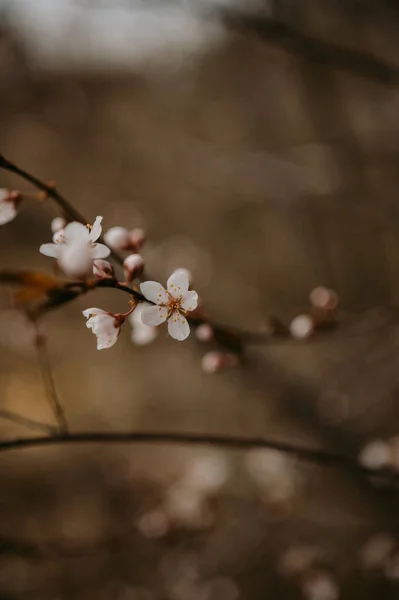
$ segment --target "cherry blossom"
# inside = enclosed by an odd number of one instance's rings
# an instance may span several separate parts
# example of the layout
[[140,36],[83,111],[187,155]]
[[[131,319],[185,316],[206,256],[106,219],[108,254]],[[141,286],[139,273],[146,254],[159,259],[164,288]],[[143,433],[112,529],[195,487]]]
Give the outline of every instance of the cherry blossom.
[[20,202],[20,194],[17,192],[12,192],[9,190],[4,188],[0,188],[0,225],[3,225],[13,220],[16,216],[18,212],[18,206]]
[[121,326],[124,321],[124,315],[115,315],[98,308],[90,308],[83,311],[83,315],[88,319],[86,325],[97,336],[97,349],[100,350],[112,347],[116,342],[119,335]]
[[64,229],[54,233],[53,239],[53,243],[42,244],[39,251],[46,256],[56,258],[66,274],[72,277],[79,277],[87,275],[92,268],[92,263],[94,259],[104,259],[110,254],[110,250],[106,245],[95,242],[100,237],[102,229],[101,225],[102,217],[97,215],[93,226],[85,226],[78,222],[70,222]]
[[178,271],[172,274],[167,281],[167,290],[160,284],[154,281],[148,281],[141,284],[140,289],[145,298],[157,306],[146,307],[142,312],[142,320],[144,324],[153,327],[159,325],[165,321],[168,321],[168,333],[176,340],[181,341],[187,338],[190,332],[190,328],[185,316],[186,312],[194,310],[197,306],[198,300],[198,294],[194,291],[188,291],[189,285],[189,281],[186,274]]
[[144,309],[153,306],[146,302],[141,302],[135,309],[129,317],[129,322],[132,328],[131,335],[131,341],[136,345],[145,345],[152,342],[158,335],[158,331],[156,327],[149,326],[144,324],[142,320],[142,313]]

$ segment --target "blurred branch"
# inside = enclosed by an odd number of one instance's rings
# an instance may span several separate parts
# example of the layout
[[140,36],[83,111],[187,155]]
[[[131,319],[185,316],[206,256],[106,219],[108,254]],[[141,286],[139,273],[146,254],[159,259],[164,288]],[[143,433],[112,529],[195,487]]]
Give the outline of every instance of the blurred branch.
[[369,53],[353,50],[334,43],[315,37],[306,35],[294,27],[280,20],[269,18],[265,15],[238,15],[226,12],[223,18],[223,22],[231,30],[239,32],[252,34],[266,42],[281,47],[288,52],[296,56],[301,56],[309,61],[345,70],[382,83],[395,84],[399,82],[399,67],[392,63],[387,62]]
[[364,467],[358,463],[357,459],[341,453],[319,449],[312,449],[281,441],[271,440],[264,437],[248,437],[193,433],[128,431],[130,432],[83,432],[33,438],[20,438],[0,442],[0,452],[39,447],[78,444],[114,444],[118,443],[184,445],[209,446],[216,446],[233,450],[272,449],[291,456],[299,460],[329,467],[337,467],[352,471],[360,472],[374,478],[378,475],[388,483],[395,484],[399,482],[398,475],[392,471],[377,471]]
[[46,391],[46,394],[57,421],[60,433],[65,435],[68,431],[68,425],[63,408],[58,396],[54,381],[48,356],[45,337],[36,330],[35,345],[37,351],[38,361]]
[[25,417],[14,412],[2,409],[0,412],[0,418],[9,420],[17,424],[25,426],[32,429],[44,430],[50,433],[57,433],[57,428],[52,426],[48,424],[42,423]]

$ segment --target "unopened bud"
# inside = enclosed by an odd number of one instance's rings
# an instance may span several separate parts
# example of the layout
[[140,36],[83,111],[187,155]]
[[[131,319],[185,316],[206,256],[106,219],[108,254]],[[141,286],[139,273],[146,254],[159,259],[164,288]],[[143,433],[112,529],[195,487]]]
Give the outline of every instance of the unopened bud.
[[195,331],[196,336],[199,341],[204,342],[208,342],[213,340],[214,334],[213,328],[208,324],[204,323],[204,324],[199,325]]
[[19,192],[15,191],[11,191],[4,188],[0,188],[0,225],[6,224],[15,218],[18,212],[18,208],[21,200],[21,196]]
[[106,232],[104,234],[104,240],[107,246],[111,248],[116,251],[124,250],[130,248],[130,239],[128,230],[125,227],[116,226],[111,228]]
[[360,464],[366,468],[378,470],[389,466],[391,461],[391,452],[388,444],[383,440],[375,439],[366,444],[360,452],[359,459]]
[[51,225],[51,229],[52,233],[55,233],[59,231],[64,229],[67,224],[67,222],[65,218],[61,217],[57,217],[52,220]]
[[124,260],[123,264],[125,272],[125,276],[127,281],[131,281],[136,278],[140,276],[143,271],[144,267],[144,260],[140,254],[131,254]]
[[228,368],[238,366],[238,360],[236,356],[232,354],[223,353],[219,351],[211,351],[203,356],[202,361],[202,369],[207,373],[216,373]]
[[141,249],[144,244],[146,240],[146,236],[145,231],[141,228],[135,228],[128,233],[129,237],[129,244],[131,248],[137,251]]
[[337,308],[339,300],[336,292],[335,291],[322,286],[320,286],[313,289],[310,294],[309,298],[310,302],[313,307],[318,308],[330,310],[334,310]]
[[299,315],[293,319],[290,325],[290,332],[293,337],[297,339],[305,339],[309,337],[313,334],[314,330],[314,322],[312,318],[308,315]]
[[111,263],[105,260],[100,259],[96,259],[93,265],[93,274],[99,279],[114,277],[114,269]]

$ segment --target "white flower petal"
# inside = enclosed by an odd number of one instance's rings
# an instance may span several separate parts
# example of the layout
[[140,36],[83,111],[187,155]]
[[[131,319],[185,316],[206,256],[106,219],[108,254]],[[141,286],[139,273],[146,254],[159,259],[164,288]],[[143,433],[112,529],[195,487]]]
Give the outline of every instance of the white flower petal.
[[102,216],[97,216],[94,222],[90,232],[89,235],[89,239],[93,242],[95,242],[100,236],[102,231],[102,227],[101,225],[103,218]]
[[181,302],[181,306],[184,310],[188,311],[192,311],[193,310],[197,307],[198,301],[198,296],[197,292],[193,291],[188,291],[183,294]]
[[188,291],[189,285],[189,280],[185,272],[180,270],[177,270],[170,276],[167,282],[167,289],[170,294],[175,297],[178,298],[183,294]]
[[71,222],[64,228],[65,240],[66,244],[70,244],[76,242],[90,242],[90,234],[88,228],[82,224],[78,222]]
[[99,243],[95,243],[97,244],[94,244],[91,251],[92,257],[94,259],[102,259],[108,257],[110,253],[111,252],[109,248],[103,244]]
[[145,307],[142,311],[141,315],[143,324],[148,326],[155,327],[164,322],[167,318],[168,312],[167,308],[159,306],[152,306],[148,307]]
[[162,305],[168,303],[169,297],[164,287],[160,284],[156,282],[152,281],[147,281],[140,284],[140,289],[143,295],[151,302]]
[[134,344],[142,346],[150,343],[155,340],[158,334],[158,330],[154,327],[147,326],[147,325],[142,324],[132,329],[131,334],[131,340]]
[[186,318],[177,311],[174,312],[168,321],[168,331],[171,336],[175,339],[179,341],[183,341],[189,336],[190,332],[190,328]]
[[0,225],[3,225],[13,220],[16,216],[18,211],[17,211],[15,202],[6,200],[2,200],[0,197]]
[[92,329],[93,333],[97,336],[97,349],[100,350],[113,346],[117,340],[120,332],[120,326],[116,320],[112,315],[104,314],[100,314],[100,315],[93,317],[87,322],[87,326]]
[[70,277],[84,277],[92,273],[92,264],[93,260],[91,254],[91,249],[87,243],[78,241],[72,244],[59,244],[55,246],[60,249],[58,255],[58,262],[64,273]]
[[101,309],[93,307],[94,308],[89,308],[81,312],[87,318],[89,318],[93,316],[97,316],[101,314],[106,314],[104,313],[106,312]]
[[59,254],[60,249],[60,245],[55,244],[51,243],[45,243],[47,244],[42,244],[39,249],[40,253],[41,253],[46,256],[54,258],[57,258]]

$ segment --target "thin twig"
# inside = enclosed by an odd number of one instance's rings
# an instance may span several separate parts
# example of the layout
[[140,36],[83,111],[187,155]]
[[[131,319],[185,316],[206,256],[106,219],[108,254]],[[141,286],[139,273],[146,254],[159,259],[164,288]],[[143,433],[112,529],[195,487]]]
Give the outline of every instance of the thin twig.
[[63,408],[57,393],[48,356],[45,337],[37,332],[35,339],[35,345],[37,352],[38,360],[44,383],[47,397],[51,406],[58,424],[59,432],[62,434],[67,434],[68,430],[68,425]]
[[47,431],[50,433],[55,433],[59,430],[57,428],[51,425],[36,421],[23,416],[8,410],[0,410],[0,418],[9,420],[17,424],[25,426],[29,428],[34,429]]
[[20,438],[0,442],[0,452],[20,449],[77,444],[121,444],[125,443],[134,444],[144,443],[149,444],[216,446],[232,450],[271,449],[290,455],[299,460],[317,464],[328,467],[339,467],[347,470],[360,472],[366,475],[375,477],[379,474],[387,477],[390,482],[397,482],[397,475],[389,471],[379,472],[362,466],[358,463],[357,459],[337,452],[308,448],[290,443],[261,437],[249,437],[195,433],[139,431],[117,432],[97,432],[81,432],[33,438]]

